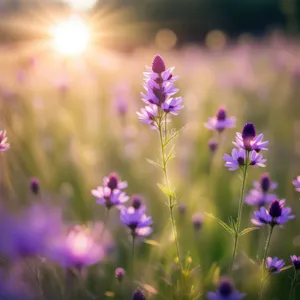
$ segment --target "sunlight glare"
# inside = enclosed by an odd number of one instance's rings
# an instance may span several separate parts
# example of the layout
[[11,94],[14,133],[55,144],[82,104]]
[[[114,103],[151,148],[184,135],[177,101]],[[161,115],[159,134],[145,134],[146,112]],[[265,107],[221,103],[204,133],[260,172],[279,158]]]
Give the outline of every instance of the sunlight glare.
[[53,45],[55,50],[65,55],[73,56],[74,55],[78,55],[84,52],[87,47],[90,38],[90,34],[89,29],[87,25],[81,17],[77,15],[73,15],[66,20],[54,26],[51,30],[51,34],[53,38]]

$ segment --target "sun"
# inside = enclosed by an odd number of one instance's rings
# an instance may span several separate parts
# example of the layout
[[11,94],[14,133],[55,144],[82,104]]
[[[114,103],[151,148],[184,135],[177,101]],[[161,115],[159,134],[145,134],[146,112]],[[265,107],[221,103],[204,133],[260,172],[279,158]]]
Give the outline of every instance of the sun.
[[90,32],[88,27],[84,20],[78,15],[72,15],[67,19],[59,23],[51,28],[51,34],[53,38],[53,45],[54,49],[62,54],[69,56],[73,56],[82,54],[86,49],[88,45],[90,38]]

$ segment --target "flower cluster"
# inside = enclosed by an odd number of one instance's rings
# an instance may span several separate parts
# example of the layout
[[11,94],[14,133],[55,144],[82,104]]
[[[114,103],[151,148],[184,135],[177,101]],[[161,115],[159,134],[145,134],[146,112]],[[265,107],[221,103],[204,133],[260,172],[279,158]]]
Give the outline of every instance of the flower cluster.
[[271,181],[271,180],[268,174],[266,173],[261,176],[260,181],[254,181],[253,186],[255,187],[249,191],[245,198],[245,203],[252,206],[256,206],[260,208],[262,206],[268,205],[277,198],[276,194],[272,193],[273,190],[277,188],[277,183]]
[[97,198],[96,203],[102,205],[106,206],[108,210],[114,206],[118,208],[121,208],[129,199],[129,198],[123,190],[127,187],[127,182],[123,181],[120,181],[117,174],[113,173],[111,173],[108,177],[104,177],[102,186],[98,186],[97,189],[94,189],[91,191],[93,196]]
[[256,131],[254,126],[251,122],[246,124],[245,123],[242,133],[236,132],[236,142],[232,143],[238,148],[233,148],[231,156],[226,154],[222,157],[225,162],[225,166],[230,170],[228,171],[233,171],[239,168],[242,168],[246,166],[256,166],[265,167],[266,159],[263,158],[262,154],[258,153],[262,150],[267,150],[266,146],[268,145],[268,141],[262,142],[263,134],[256,136]]
[[141,94],[142,95],[142,99],[146,105],[146,107],[141,109],[141,111],[137,113],[139,120],[143,123],[150,125],[151,128],[157,128],[158,124],[157,122],[157,118],[169,114],[178,115],[180,111],[183,107],[181,97],[173,97],[179,90],[174,86],[174,82],[179,78],[177,76],[173,76],[172,71],[173,73],[174,68],[167,69],[163,60],[161,56],[156,55],[153,60],[152,67],[146,67],[148,72],[144,73],[145,77],[145,81],[144,86],[146,92]]
[[221,107],[220,107],[217,112],[216,116],[212,117],[208,119],[207,123],[205,123],[205,127],[211,130],[214,130],[220,132],[224,131],[227,128],[234,128],[236,124],[236,118],[234,117],[227,117],[227,113],[225,108]]

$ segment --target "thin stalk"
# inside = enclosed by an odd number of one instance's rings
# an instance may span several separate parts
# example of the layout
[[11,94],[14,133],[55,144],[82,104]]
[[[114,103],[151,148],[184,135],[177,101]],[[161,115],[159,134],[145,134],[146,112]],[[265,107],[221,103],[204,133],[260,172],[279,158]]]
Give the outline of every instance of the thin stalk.
[[109,219],[109,215],[110,209],[107,208],[106,213],[105,219],[103,225],[100,236],[100,240],[102,241],[103,236],[106,230],[107,224]]
[[[158,123],[158,128],[160,140],[161,147],[161,151],[162,169],[164,176],[166,185],[168,190],[170,190],[170,185],[168,175],[167,166],[167,162],[165,150],[165,142],[167,134],[167,118],[166,114],[164,115],[160,115]],[[174,198],[171,194],[168,197],[168,204],[170,215],[170,219],[171,221],[173,234],[175,243],[178,260],[179,265],[181,270],[182,270],[182,265],[180,255],[178,238],[176,224],[173,212],[174,204]],[[164,130],[162,126],[163,122],[164,124]],[[163,121],[164,118],[164,122]]]
[[268,253],[268,251],[272,235],[274,227],[274,226],[271,225],[269,231],[265,246],[263,259],[262,266],[262,277],[261,281],[260,294],[259,292],[260,298],[258,299],[262,299],[263,289],[265,281],[268,276],[265,275],[266,267],[266,260]]
[[297,271],[295,268],[294,273],[294,275],[291,287],[289,298],[289,300],[292,300],[294,295],[296,285],[297,281]]
[[132,232],[132,269],[133,277],[134,279],[135,271],[135,263],[134,259],[135,253],[135,234],[136,233]]
[[244,201],[244,196],[246,180],[247,176],[248,162],[248,155],[247,153],[245,165],[242,170],[243,170],[243,174],[241,190],[239,202],[238,213],[236,230],[234,238],[234,244],[232,257],[229,272],[233,271],[232,270],[234,261],[237,251],[238,247],[238,242],[240,234],[240,230],[242,214]]

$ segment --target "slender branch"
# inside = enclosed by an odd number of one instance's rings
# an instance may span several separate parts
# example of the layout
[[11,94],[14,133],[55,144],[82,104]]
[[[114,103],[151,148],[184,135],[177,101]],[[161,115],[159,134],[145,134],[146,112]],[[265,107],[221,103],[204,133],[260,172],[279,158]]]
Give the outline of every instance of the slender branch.
[[106,230],[107,224],[109,219],[109,215],[110,209],[107,208],[106,213],[105,219],[103,225],[100,236],[100,240],[102,241],[103,236]]

